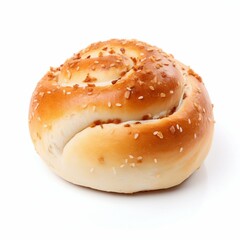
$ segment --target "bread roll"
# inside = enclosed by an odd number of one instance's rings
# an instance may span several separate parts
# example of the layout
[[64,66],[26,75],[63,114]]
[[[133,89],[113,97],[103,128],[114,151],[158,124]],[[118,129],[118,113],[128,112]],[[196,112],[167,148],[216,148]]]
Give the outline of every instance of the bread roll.
[[158,48],[136,40],[113,40],[95,43],[75,54],[59,67],[50,69],[38,84],[31,99],[29,115],[29,125],[31,137],[37,152],[53,171],[66,180],[75,184],[109,192],[128,193],[169,188],[180,184],[199,168],[208,153],[212,140],[214,124],[212,106],[209,96],[200,76],[191,69]]

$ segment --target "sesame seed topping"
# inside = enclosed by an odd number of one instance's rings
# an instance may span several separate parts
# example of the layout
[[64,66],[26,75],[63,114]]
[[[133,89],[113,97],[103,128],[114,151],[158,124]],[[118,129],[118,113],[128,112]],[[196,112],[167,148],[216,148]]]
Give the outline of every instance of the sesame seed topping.
[[183,132],[183,131],[182,127],[179,127],[179,131],[182,132]]
[[105,64],[101,64],[101,66],[102,68],[106,68],[106,65]]
[[206,111],[205,108],[202,109],[203,113],[207,112]]
[[62,92],[63,92],[64,95],[66,92],[66,90],[64,88]]
[[129,87],[127,87],[125,88],[129,91],[133,90]]
[[47,91],[47,94],[51,94],[51,91]]
[[78,66],[77,65],[76,71],[79,71],[80,67]]
[[179,150],[180,154],[183,150],[183,147],[182,146]]
[[43,127],[46,128],[49,126],[47,124],[43,124]]
[[135,167],[135,163],[131,163],[130,165],[131,167]]
[[155,131],[154,130],[153,135],[159,137],[161,139],[163,139],[163,135],[161,131]]
[[191,120],[192,119],[188,118],[188,123],[191,124]]
[[123,168],[125,165],[126,164],[122,164],[121,163],[120,168]]
[[194,139],[198,138],[197,137],[197,134],[195,132],[194,134]]
[[38,95],[42,97],[43,97],[45,93],[43,92],[39,92],[39,94]]
[[41,121],[41,117],[37,117],[37,120],[40,121]]
[[148,48],[147,51],[150,52],[154,51],[154,48]]
[[144,158],[142,156],[138,156],[137,159],[138,160],[142,160]]
[[170,131],[173,135],[175,132],[175,127],[173,126],[170,127]]
[[139,96],[138,99],[141,100],[144,98],[143,96]]
[[129,158],[132,159],[135,157],[133,155],[129,155]]
[[82,108],[85,109],[88,105],[89,104],[86,104],[82,105]]
[[165,93],[161,93],[160,96],[162,97],[166,97],[166,94]]
[[140,56],[144,56],[144,53],[140,53]]
[[202,120],[202,116],[200,112],[199,115],[198,120],[201,121]]
[[134,139],[137,139],[139,136],[139,134],[137,133],[134,134]]
[[125,98],[128,99],[130,98],[131,92],[132,91],[126,91],[124,95]]
[[179,124],[176,124],[176,127],[179,131]]
[[72,75],[70,71],[71,70],[67,70],[67,76],[70,81]]
[[158,161],[155,157],[154,162],[157,163],[158,163]]
[[108,102],[108,106],[110,109],[112,105],[111,102]]
[[72,93],[70,92],[66,92],[66,95],[70,95]]
[[94,104],[93,109],[94,112],[96,110],[96,106]]
[[170,90],[169,93],[172,94],[175,92],[172,90]]
[[128,159],[125,159],[125,163],[127,164],[128,163]]
[[121,103],[117,103],[115,104],[117,107],[121,107],[123,105]]
[[149,89],[153,91],[156,89],[152,86],[149,86]]
[[98,64],[100,62],[96,60],[96,61],[93,62],[96,64]]
[[93,173],[94,169],[95,168],[91,168],[90,171],[90,173]]
[[111,66],[109,67],[113,67],[117,64],[113,63],[109,65]]

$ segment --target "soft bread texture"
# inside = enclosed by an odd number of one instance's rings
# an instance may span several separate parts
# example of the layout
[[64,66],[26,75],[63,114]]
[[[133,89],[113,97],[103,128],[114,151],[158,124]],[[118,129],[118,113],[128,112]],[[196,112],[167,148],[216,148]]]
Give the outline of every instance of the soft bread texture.
[[58,68],[52,68],[39,82],[32,96],[29,114],[29,124],[31,136],[36,149],[41,157],[59,176],[72,183],[100,190],[112,192],[127,193],[168,188],[179,184],[191,175],[201,165],[209,150],[212,140],[214,124],[212,106],[208,94],[200,76],[192,70],[158,48],[136,40],[121,40],[113,39],[108,41],[93,44],[73,56]]

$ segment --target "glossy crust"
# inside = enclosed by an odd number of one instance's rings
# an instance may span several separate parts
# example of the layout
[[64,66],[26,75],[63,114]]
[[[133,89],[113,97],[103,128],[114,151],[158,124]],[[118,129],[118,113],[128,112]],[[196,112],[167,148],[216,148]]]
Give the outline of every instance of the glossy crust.
[[205,87],[200,77],[191,69],[182,64],[158,48],[135,40],[111,40],[93,44],[73,56],[58,68],[51,68],[38,84],[33,94],[30,106],[29,117],[29,124],[31,136],[36,149],[43,160],[59,175],[72,183],[100,190],[113,192],[130,193],[141,191],[168,188],[179,184],[191,175],[201,165],[209,150],[212,138],[214,125],[212,105]]

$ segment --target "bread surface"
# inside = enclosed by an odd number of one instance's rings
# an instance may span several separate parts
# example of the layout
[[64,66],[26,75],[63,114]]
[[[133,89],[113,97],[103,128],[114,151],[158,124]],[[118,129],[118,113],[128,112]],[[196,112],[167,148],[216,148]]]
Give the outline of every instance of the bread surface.
[[180,184],[200,167],[208,152],[211,145],[214,125],[212,105],[205,87],[200,76],[191,69],[158,48],[136,40],[113,40],[95,43],[75,54],[59,67],[50,69],[38,84],[32,96],[29,113],[29,123],[30,133],[37,152],[41,157],[59,176],[72,183],[104,191],[126,193],[167,188]]

